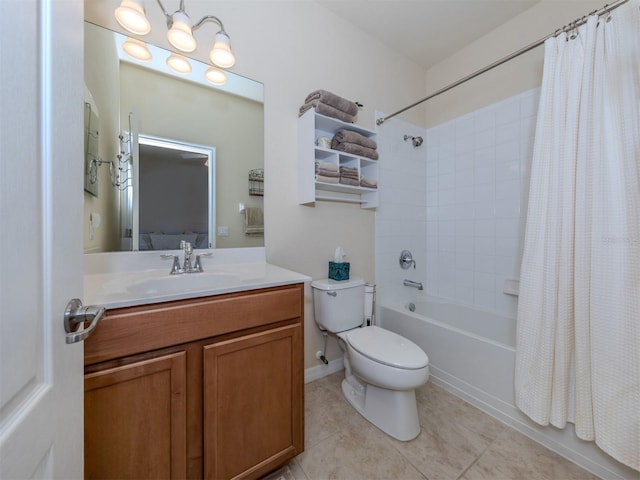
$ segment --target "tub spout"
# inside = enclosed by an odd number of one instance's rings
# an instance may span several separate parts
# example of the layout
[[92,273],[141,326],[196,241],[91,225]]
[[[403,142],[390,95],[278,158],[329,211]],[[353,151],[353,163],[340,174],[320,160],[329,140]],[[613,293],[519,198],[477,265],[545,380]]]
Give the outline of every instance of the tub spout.
[[423,286],[422,282],[417,282],[406,279],[403,281],[403,285],[406,286],[416,288],[421,291],[423,290]]

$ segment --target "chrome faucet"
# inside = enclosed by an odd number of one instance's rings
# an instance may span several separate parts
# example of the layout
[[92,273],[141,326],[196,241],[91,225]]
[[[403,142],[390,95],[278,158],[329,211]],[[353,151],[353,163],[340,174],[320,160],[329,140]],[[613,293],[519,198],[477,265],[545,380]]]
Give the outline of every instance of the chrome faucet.
[[170,271],[170,275],[176,275],[186,273],[199,273],[204,271],[202,267],[201,257],[209,257],[213,255],[211,252],[198,254],[193,265],[191,262],[191,257],[193,253],[193,247],[191,243],[183,240],[180,243],[180,249],[184,251],[184,260],[181,268],[178,255],[168,254],[161,254],[161,258],[172,259],[172,266]]
[[417,282],[406,279],[403,281],[403,285],[406,286],[416,288],[420,291],[424,290],[422,282]]
[[180,249],[184,251],[184,260],[182,269],[184,273],[192,273],[191,257],[193,250],[192,244],[189,242],[184,241],[186,240],[181,240],[180,245]]

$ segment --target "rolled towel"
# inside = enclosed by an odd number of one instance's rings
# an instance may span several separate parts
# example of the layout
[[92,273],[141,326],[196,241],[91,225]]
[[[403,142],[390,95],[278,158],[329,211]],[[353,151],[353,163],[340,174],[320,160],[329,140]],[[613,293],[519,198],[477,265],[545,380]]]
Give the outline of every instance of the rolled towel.
[[335,171],[335,172],[339,171],[339,165],[336,163],[329,162],[325,162],[320,160],[316,160],[315,163],[316,169],[321,169],[329,171]]
[[323,103],[318,100],[314,100],[314,101],[307,103],[300,107],[299,112],[299,116],[301,116],[307,111],[314,107],[317,113],[341,120],[347,123],[354,123],[356,117],[333,107],[329,105]]
[[354,186],[360,186],[360,184],[358,180],[356,179],[345,177],[341,177],[340,179],[340,183],[342,184]]
[[369,148],[365,147],[361,145],[350,143],[338,143],[335,147],[331,146],[335,150],[341,151],[362,157],[366,157],[374,160],[378,160],[378,154],[376,150]]
[[360,186],[368,188],[376,188],[377,190],[378,182],[375,180],[371,180],[364,176],[362,176],[360,180]]
[[315,180],[319,182],[329,183],[333,183],[336,184],[340,182],[340,178],[338,177],[330,177],[316,174],[315,176]]
[[356,116],[358,112],[358,108],[355,103],[326,90],[319,89],[310,93],[305,99],[305,103],[309,103],[316,100],[333,107],[352,116]]
[[357,132],[349,130],[343,129],[339,129],[335,134],[332,139],[331,148],[335,148],[335,145],[342,143],[351,143],[359,145],[375,150],[377,149],[377,142]]

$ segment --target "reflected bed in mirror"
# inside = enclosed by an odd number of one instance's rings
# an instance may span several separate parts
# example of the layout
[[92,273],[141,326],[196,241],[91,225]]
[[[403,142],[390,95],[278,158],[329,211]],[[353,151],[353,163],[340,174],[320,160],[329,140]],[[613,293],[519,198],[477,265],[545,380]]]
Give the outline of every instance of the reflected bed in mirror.
[[[168,70],[165,61],[171,52],[149,45],[153,61],[140,62],[127,56],[121,48],[127,37],[85,21],[85,100],[96,114],[99,127],[97,153],[91,152],[100,162],[84,159],[96,188],[84,194],[85,231],[84,242],[86,253],[128,250],[168,249],[172,241],[184,239],[202,248],[234,248],[264,246],[264,236],[247,227],[247,216],[238,206],[263,212],[263,197],[250,194],[249,172],[263,169],[264,139],[263,112],[263,85],[226,71],[227,81],[223,86],[213,86],[205,80],[206,64],[190,59],[193,77],[186,77]],[[149,139],[183,145],[186,149],[170,160],[154,146],[149,145]],[[99,227],[90,228],[89,220],[92,216],[102,218]],[[157,246],[147,241],[155,234]],[[180,166],[183,172],[171,169]]]

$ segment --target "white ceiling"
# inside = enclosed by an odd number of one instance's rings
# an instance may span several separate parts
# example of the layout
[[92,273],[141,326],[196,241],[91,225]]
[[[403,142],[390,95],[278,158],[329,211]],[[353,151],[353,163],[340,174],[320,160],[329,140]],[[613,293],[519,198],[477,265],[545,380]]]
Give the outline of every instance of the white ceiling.
[[539,2],[541,0],[317,0],[320,4],[393,49],[400,52],[423,67],[428,68],[454,53]]

